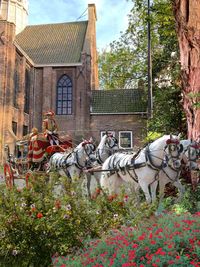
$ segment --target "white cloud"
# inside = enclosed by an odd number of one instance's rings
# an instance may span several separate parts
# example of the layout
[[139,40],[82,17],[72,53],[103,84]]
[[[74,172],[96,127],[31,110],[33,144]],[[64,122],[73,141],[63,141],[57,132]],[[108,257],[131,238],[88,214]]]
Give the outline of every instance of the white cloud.
[[[50,2],[45,0],[29,0],[29,20],[30,24],[39,24],[54,23],[76,21],[83,13],[87,8],[88,4],[94,3],[96,5],[97,19],[97,47],[100,49],[104,48],[111,42],[119,38],[120,36],[120,31],[124,31],[128,25],[128,19],[127,15],[131,9],[133,3],[129,2],[125,0],[70,0],[72,1],[64,0],[51,0]],[[87,13],[78,20],[87,20]]]

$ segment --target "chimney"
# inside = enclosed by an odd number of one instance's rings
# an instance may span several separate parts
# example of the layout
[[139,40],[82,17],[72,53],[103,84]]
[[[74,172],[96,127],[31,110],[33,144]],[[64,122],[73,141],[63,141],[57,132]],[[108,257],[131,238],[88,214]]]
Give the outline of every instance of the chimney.
[[96,8],[95,4],[88,4],[88,19],[89,21],[93,21],[96,22],[97,21]]

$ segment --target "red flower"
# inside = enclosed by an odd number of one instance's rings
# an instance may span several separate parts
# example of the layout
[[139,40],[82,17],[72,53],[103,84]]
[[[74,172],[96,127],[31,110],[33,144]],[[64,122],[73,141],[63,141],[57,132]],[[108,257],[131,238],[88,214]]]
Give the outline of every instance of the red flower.
[[149,235],[149,239],[152,239],[153,235],[151,232]]
[[147,234],[143,233],[142,235],[138,237],[138,241],[139,240],[141,241],[145,239],[145,235]]
[[60,209],[61,207],[61,201],[60,200],[56,200],[55,203],[55,207],[56,209]]
[[161,232],[163,232],[163,229],[162,228],[158,228],[155,233],[156,235],[160,233]]
[[[126,267],[137,266],[137,264],[133,262],[134,263],[131,263],[127,262],[129,263],[124,263],[123,262],[122,267]],[[142,267],[142,265],[140,266]]]
[[38,217],[39,219],[43,217],[43,214],[42,213],[38,213],[37,215],[37,219]]
[[165,255],[167,253],[163,251],[162,252],[162,248],[158,248],[156,252],[155,253],[155,254],[160,255]]
[[99,194],[100,194],[101,190],[100,188],[96,188],[96,193]]
[[130,250],[128,251],[129,261],[130,261],[135,258],[135,250]]

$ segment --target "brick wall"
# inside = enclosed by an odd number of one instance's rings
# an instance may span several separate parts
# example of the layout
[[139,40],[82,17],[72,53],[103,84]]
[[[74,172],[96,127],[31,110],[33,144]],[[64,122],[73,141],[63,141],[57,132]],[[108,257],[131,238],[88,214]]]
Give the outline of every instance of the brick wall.
[[119,115],[121,114],[111,115],[107,114],[105,115],[91,115],[91,120],[90,124],[91,130],[91,134],[97,142],[99,142],[101,137],[100,135],[101,131],[114,131],[117,139],[119,138],[119,131],[132,131],[133,135],[133,146],[140,146],[142,145],[142,141],[144,138],[146,134],[146,119],[143,118],[139,115]]

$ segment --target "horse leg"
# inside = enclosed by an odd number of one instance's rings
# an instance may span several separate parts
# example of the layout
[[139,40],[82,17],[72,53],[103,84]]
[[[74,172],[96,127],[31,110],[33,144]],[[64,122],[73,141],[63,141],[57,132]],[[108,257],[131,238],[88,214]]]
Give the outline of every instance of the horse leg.
[[151,196],[149,192],[148,184],[146,182],[145,184],[144,178],[143,180],[139,180],[140,187],[141,187],[145,196],[147,204],[150,204],[151,202]]
[[150,184],[150,188],[152,201],[153,204],[156,200],[156,190],[158,185],[158,181],[157,180],[155,181],[154,182]]
[[159,177],[159,201],[157,209],[155,213],[156,216],[157,214],[157,216],[161,214],[163,212],[163,208],[162,203],[164,196],[164,192],[165,186],[168,182],[168,179],[165,179],[165,177],[161,177],[163,176]]
[[91,200],[92,194],[92,182],[93,178],[91,173],[85,173],[84,177],[86,180],[86,194]]
[[176,203],[180,202],[185,192],[185,188],[181,183],[179,179],[177,180],[172,184],[178,189],[179,193],[179,195],[175,202]]
[[136,198],[136,205],[137,207],[140,203],[140,186],[138,182],[137,185],[134,185],[134,191]]
[[110,176],[106,175],[108,174],[103,173],[101,177],[100,183],[102,190],[107,191],[108,194],[110,195],[114,194],[118,194],[120,192],[120,188],[123,183],[123,180],[115,173]]

